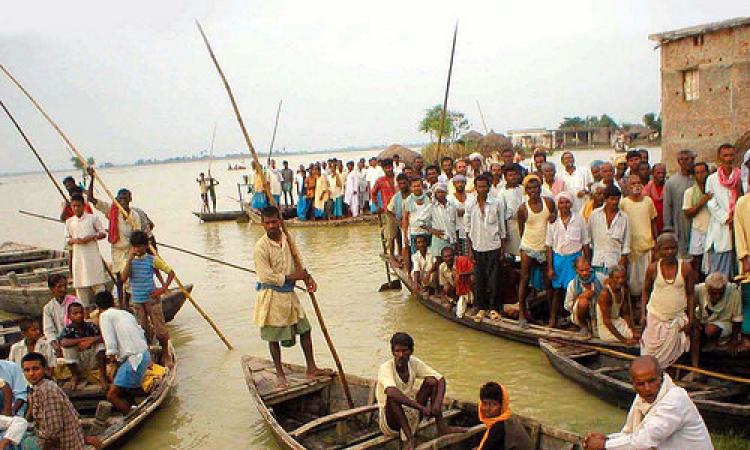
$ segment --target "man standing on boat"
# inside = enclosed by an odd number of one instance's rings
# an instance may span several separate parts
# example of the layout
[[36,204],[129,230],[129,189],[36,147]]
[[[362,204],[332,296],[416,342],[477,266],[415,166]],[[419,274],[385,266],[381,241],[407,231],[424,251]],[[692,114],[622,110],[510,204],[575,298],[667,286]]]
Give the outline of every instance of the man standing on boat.
[[270,353],[275,365],[277,377],[277,387],[282,388],[288,387],[282,366],[280,345],[291,348],[296,342],[296,335],[300,335],[300,340],[307,367],[307,377],[312,378],[329,372],[317,368],[314,357],[311,335],[311,327],[294,289],[296,281],[303,281],[309,292],[315,292],[317,288],[316,282],[304,268],[295,266],[289,244],[281,228],[281,220],[278,208],[269,206],[261,210],[262,224],[266,234],[256,242],[253,252],[254,265],[258,278],[256,298],[254,310],[254,323],[260,327],[261,339],[268,342]]
[[671,233],[664,233],[657,240],[657,248],[661,258],[650,264],[646,272],[641,301],[641,323],[646,323],[641,340],[641,355],[652,355],[659,361],[660,367],[667,368],[672,364],[684,353],[689,350],[691,331],[695,323],[695,296],[694,291],[695,277],[690,262],[677,260],[677,237]]
[[69,201],[75,215],[66,220],[65,225],[67,242],[71,247],[73,252],[71,272],[73,277],[73,285],[76,290],[76,295],[87,309],[92,304],[94,294],[105,289],[106,274],[97,241],[105,238],[107,234],[104,227],[98,217],[84,212],[84,200],[81,194],[74,194]]
[[[117,191],[115,200],[128,214],[130,218],[126,219],[115,204],[94,197],[94,168],[88,167],[88,172],[92,177],[88,188],[88,199],[109,221],[107,237],[108,241],[111,245],[112,267],[116,279],[119,280],[120,274],[124,268],[131,248],[130,237],[133,231],[144,231],[151,239],[153,236],[152,231],[155,226],[143,210],[130,206],[132,199],[132,193],[127,189],[123,188]],[[128,300],[126,291],[129,291],[129,286],[118,283],[118,302],[120,306],[124,306]],[[79,299],[86,305],[86,301],[78,295]]]
[[[401,331],[393,335],[390,341],[391,350],[393,357],[379,367],[376,389],[376,397],[379,408],[379,426],[384,435],[390,437],[400,436],[406,443],[405,449],[415,449],[415,436],[421,418],[435,417],[439,435],[462,431],[448,427],[442,415],[442,406],[446,389],[446,382],[443,376],[418,358],[413,356],[414,342],[411,336]],[[418,390],[416,388],[416,379],[423,380]]]
[[289,168],[289,164],[286,160],[282,162],[283,167],[280,172],[281,177],[282,181],[281,183],[284,205],[294,207],[293,187],[294,181],[294,174],[293,170]]
[[624,450],[654,448],[662,450],[713,450],[711,439],[705,424],[696,407],[684,389],[674,384],[671,378],[661,368],[657,359],[652,356],[642,356],[633,361],[630,370],[634,389],[638,393],[629,411],[623,431],[608,436],[601,433],[588,433],[582,442],[586,450]]

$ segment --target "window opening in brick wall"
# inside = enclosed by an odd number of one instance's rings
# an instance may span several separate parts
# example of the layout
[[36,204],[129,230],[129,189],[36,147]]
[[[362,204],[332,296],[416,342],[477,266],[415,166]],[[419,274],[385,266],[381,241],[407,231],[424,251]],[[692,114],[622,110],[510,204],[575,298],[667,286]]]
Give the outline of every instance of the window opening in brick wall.
[[683,71],[683,85],[684,101],[694,101],[699,99],[699,73],[697,69],[692,69],[690,70]]

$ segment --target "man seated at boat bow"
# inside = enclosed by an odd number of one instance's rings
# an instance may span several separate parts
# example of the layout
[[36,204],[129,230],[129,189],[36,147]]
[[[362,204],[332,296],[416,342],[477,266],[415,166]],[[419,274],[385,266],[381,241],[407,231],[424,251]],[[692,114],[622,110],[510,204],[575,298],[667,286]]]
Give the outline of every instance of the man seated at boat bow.
[[[435,417],[439,435],[465,431],[459,428],[448,427],[442,415],[442,408],[446,386],[443,376],[418,358],[412,356],[414,345],[413,337],[405,333],[399,332],[393,335],[390,342],[393,358],[382,364],[379,369],[376,390],[376,396],[379,407],[379,420],[380,428],[384,435],[394,437],[399,435],[406,444],[405,449],[415,449],[415,436],[421,417]],[[416,379],[422,379],[422,385],[417,390]]]
[[658,361],[655,357],[648,355],[634,359],[630,369],[633,387],[637,394],[630,409],[622,431],[608,436],[601,433],[588,433],[584,439],[584,448],[588,450],[600,450],[604,449],[617,450],[647,449],[654,448],[658,450],[714,450],[707,428],[696,407],[684,389],[676,385],[660,366]]

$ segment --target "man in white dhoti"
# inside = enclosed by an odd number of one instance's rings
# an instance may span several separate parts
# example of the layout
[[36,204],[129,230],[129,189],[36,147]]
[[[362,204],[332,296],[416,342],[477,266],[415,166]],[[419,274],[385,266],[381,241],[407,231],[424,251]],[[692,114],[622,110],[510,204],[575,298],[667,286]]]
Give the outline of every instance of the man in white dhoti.
[[667,368],[690,348],[690,336],[695,314],[695,296],[694,292],[695,276],[690,262],[677,260],[677,237],[671,233],[663,233],[657,240],[657,248],[661,259],[651,263],[647,269],[641,299],[642,321],[645,325],[641,340],[641,355],[654,355],[662,368]]
[[631,450],[642,449],[673,450],[714,450],[707,428],[696,407],[684,389],[675,385],[672,380],[660,367],[657,360],[651,356],[643,356],[633,361],[631,368],[632,383],[637,395],[629,411],[625,425],[620,433],[615,433],[608,436],[601,433],[589,433],[585,436],[583,444],[586,450]]
[[82,195],[76,194],[71,197],[70,202],[74,215],[65,221],[67,243],[72,247],[72,268],[73,286],[76,291],[76,295],[83,305],[88,308],[92,305],[94,295],[105,289],[106,275],[102,259],[97,242],[107,236],[105,229],[98,217],[84,211],[85,203]]
[[706,273],[717,272],[724,273],[730,278],[736,274],[732,228],[734,217],[735,205],[741,194],[741,177],[740,170],[734,166],[736,155],[736,149],[731,144],[725,144],[719,147],[717,154],[717,162],[719,166],[716,172],[708,176],[705,187],[705,193],[713,195],[707,203],[710,218],[704,248],[709,268]]
[[344,194],[344,201],[348,206],[352,217],[358,217],[360,213],[359,193],[360,179],[359,170],[355,166],[353,161],[347,162],[348,173],[346,174]]

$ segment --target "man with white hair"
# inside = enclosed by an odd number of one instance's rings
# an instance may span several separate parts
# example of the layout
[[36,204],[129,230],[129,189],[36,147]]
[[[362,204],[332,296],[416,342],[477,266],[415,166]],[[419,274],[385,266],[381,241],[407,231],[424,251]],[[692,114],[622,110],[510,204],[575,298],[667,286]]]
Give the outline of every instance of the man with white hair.
[[483,173],[483,157],[479,152],[474,152],[469,155],[469,166],[467,169],[467,177],[474,179]]
[[637,394],[629,411],[625,425],[620,433],[615,433],[608,436],[602,433],[587,433],[583,441],[583,447],[588,450],[626,450],[655,448],[659,450],[713,450],[711,439],[706,426],[695,405],[685,390],[675,384],[660,366],[658,360],[651,356],[641,356],[633,361],[630,370],[633,387]]
[[736,285],[728,283],[727,277],[723,274],[718,272],[713,272],[707,276],[704,283],[695,286],[696,305],[696,328],[693,332],[691,346],[691,361],[693,366],[698,367],[701,346],[707,341],[722,341],[727,342],[732,350],[736,349],[741,341],[740,331],[743,320],[743,313],[740,292]]

